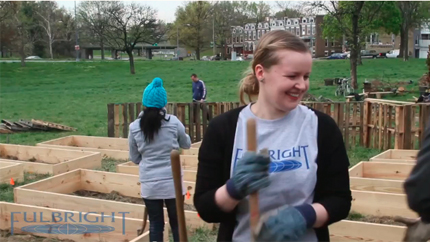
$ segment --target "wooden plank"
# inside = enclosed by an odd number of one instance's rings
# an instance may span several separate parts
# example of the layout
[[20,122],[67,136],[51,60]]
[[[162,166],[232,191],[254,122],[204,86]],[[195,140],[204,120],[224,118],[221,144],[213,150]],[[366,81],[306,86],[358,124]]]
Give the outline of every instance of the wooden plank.
[[401,241],[406,231],[406,226],[399,226],[382,224],[363,222],[346,220],[342,220],[329,226],[330,236],[330,241],[337,242],[350,242],[362,241],[372,242],[370,241],[386,242]]
[[380,179],[370,178],[354,177],[350,177],[350,186],[351,190],[368,191],[380,192],[391,193],[404,194],[404,192],[403,185],[404,181],[398,180],[392,180]]
[[0,144],[0,158],[8,161],[18,163],[23,165],[24,172],[36,173],[47,174],[45,173],[56,174],[65,172],[73,169],[82,168],[87,168],[91,169],[101,167],[101,163],[102,157],[100,153],[84,151],[62,149],[47,147],[28,146],[24,145]]
[[115,137],[115,123],[114,114],[115,116],[114,109],[114,104],[108,104],[108,137]]
[[3,183],[10,184],[12,178],[14,182],[23,182],[24,178],[24,171],[23,173],[24,168],[22,164],[19,164],[0,160],[0,183]]
[[191,148],[200,148],[200,146],[202,141],[198,141],[200,142],[196,142],[191,144]]
[[[79,182],[80,186],[74,187],[78,189],[97,191],[107,193],[114,191],[122,195],[140,198],[140,189],[139,176],[126,174],[80,169],[45,179],[37,183],[37,190],[33,189],[34,185],[30,184],[15,188],[14,193],[15,202],[18,203],[52,208],[67,209],[74,211],[102,213],[123,212],[128,212],[124,217],[131,218],[136,218],[142,220],[145,205],[86,197],[69,194],[73,186],[68,186],[68,189],[62,188],[63,184],[57,182],[60,180],[68,180],[63,177],[75,177],[80,176]],[[212,228],[213,224],[208,224],[199,218],[197,212],[186,210],[185,213],[187,225],[192,228],[207,227]],[[184,182],[185,189],[190,189],[191,198],[185,200],[185,204],[192,204],[195,183],[191,182]],[[44,188],[50,189],[54,183],[57,183],[56,192],[45,191]],[[164,207],[165,215],[165,219],[167,222],[167,211]],[[60,191],[68,191],[64,194]]]
[[[353,110],[352,119],[352,126],[353,126],[351,134],[352,136],[352,147],[355,147],[357,143],[357,139],[356,135],[357,135],[356,131],[357,119],[357,112],[358,106],[355,102],[352,106]],[[357,132],[360,134],[360,131]],[[362,116],[362,113],[361,114]]]
[[182,153],[180,154],[185,155],[198,155],[199,149],[200,148],[192,148],[188,149],[182,149]]
[[93,136],[82,136],[76,135],[74,136],[69,136],[58,139],[46,141],[41,143],[38,143],[37,146],[65,149],[72,150],[76,150],[94,152],[98,152],[105,158],[111,158],[119,160],[129,160],[129,152],[128,139],[124,138],[101,137]]
[[[40,207],[32,205],[0,202],[0,229],[3,230],[13,231],[14,234],[24,234],[29,232],[23,232],[23,228],[27,226],[40,226],[38,231],[43,231],[44,227],[48,228],[54,224],[70,224],[73,228],[89,226],[108,226],[112,228],[109,232],[95,233],[67,233],[67,230],[62,233],[31,233],[32,235],[56,239],[67,239],[77,241],[90,242],[113,241],[129,241],[136,238],[136,231],[142,223],[142,219],[127,218],[123,218],[123,212],[105,214],[92,212],[82,213],[66,209],[59,209]],[[146,226],[145,233],[148,233],[149,226]]]
[[128,136],[128,128],[129,124],[128,119],[128,106],[125,102],[122,106],[123,110],[123,114],[122,112],[123,118],[123,125],[122,136],[123,138],[127,138]]
[[351,120],[350,111],[350,103],[346,103],[345,106],[345,120],[344,125],[345,123],[344,139],[345,141],[346,149],[349,149],[350,145],[351,145],[350,132],[349,133],[350,125],[350,118]]
[[129,122],[132,123],[135,119],[135,112],[134,108],[135,104],[133,103],[129,103],[128,109],[129,113]]
[[404,141],[402,149],[410,149],[412,148],[411,143],[412,145],[412,139],[411,141],[412,135],[412,130],[411,132],[412,126],[412,120],[414,120],[414,118],[412,116],[412,106],[410,105],[406,105],[405,107],[404,105],[403,124],[404,125],[403,128],[404,135],[403,137]]
[[[135,175],[139,175],[139,166],[130,161],[131,162],[122,163],[117,165],[116,168],[116,172],[119,173],[130,174]],[[183,179],[184,181],[188,181],[195,182],[196,180],[196,173],[198,173],[194,170],[187,170],[183,167],[190,167],[188,166],[183,166],[182,175],[183,173]]]
[[403,163],[416,163],[416,159],[418,154],[418,150],[406,150],[390,149],[370,158],[369,160],[371,161],[396,163],[396,162]]
[[417,214],[408,208],[407,199],[405,194],[399,194],[379,192],[361,191],[355,190],[351,190],[352,194],[352,201],[351,212],[359,213],[364,215],[383,216],[402,216],[406,217],[417,218]]
[[69,131],[75,131],[78,129],[61,124],[45,121],[42,120],[32,119],[31,122],[36,125],[45,126],[54,129]]
[[115,133],[114,137],[119,137],[120,135],[120,120],[119,105],[115,104],[114,107],[114,121],[115,129]]
[[[409,175],[415,164],[399,163],[377,162],[372,162],[361,162],[352,168],[350,170],[350,177],[376,178],[381,179],[405,180]],[[361,173],[359,172],[361,168]]]

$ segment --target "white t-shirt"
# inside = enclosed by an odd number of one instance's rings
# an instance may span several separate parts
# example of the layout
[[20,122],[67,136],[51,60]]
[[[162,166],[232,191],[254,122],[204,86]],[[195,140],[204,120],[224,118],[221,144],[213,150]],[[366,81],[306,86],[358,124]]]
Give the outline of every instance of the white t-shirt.
[[[315,113],[306,106],[300,105],[285,116],[276,120],[266,120],[260,119],[253,114],[249,105],[243,109],[239,115],[234,143],[231,166],[231,177],[238,161],[247,150],[246,123],[249,118],[254,118],[257,122],[257,150],[267,148],[272,162],[269,169],[271,183],[270,186],[259,191],[259,204],[260,214],[287,204],[294,206],[306,203],[311,204],[313,200],[317,176],[317,166],[316,161],[318,153],[317,139],[318,119]],[[251,234],[249,222],[249,202],[247,197],[239,203],[236,218],[238,222],[233,234],[233,241],[247,242],[251,240]],[[316,235],[313,229],[309,229],[307,233],[300,241],[317,241]]]

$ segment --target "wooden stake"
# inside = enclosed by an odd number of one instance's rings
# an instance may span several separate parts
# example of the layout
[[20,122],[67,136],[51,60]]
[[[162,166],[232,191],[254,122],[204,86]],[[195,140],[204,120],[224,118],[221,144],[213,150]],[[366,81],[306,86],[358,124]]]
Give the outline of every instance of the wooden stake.
[[[250,222],[252,237],[252,241],[256,241],[256,232],[255,230],[258,223],[260,214],[259,213],[259,201],[258,192],[257,192],[250,194],[249,200],[250,216]],[[257,150],[257,139],[256,120],[254,119],[248,119],[247,124],[247,150],[252,152],[256,152]]]
[[178,221],[179,229],[179,233],[180,241],[183,242],[188,241],[187,236],[186,224],[185,220],[184,209],[184,198],[182,189],[181,168],[180,159],[180,155],[179,151],[175,150],[174,149],[171,153],[171,157],[172,171],[174,182],[176,198],[176,205]]

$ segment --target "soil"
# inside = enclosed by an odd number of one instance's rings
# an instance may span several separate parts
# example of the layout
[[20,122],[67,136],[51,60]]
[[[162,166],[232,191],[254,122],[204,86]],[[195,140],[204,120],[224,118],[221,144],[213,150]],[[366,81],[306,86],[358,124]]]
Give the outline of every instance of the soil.
[[[16,156],[6,155],[1,155],[0,158],[12,160],[17,160],[21,161],[34,162],[41,163],[52,164],[47,162],[40,160],[38,160],[34,157],[31,158],[27,160],[20,159]],[[66,160],[62,162],[68,161]]]
[[73,240],[68,239],[62,240],[58,239],[41,237],[32,235],[16,235],[18,234],[12,235],[9,234],[5,236],[0,236],[0,242],[76,242]]
[[365,222],[382,224],[393,225],[405,226],[405,224],[398,222],[394,221],[394,218],[389,216],[378,216],[368,215],[354,214],[350,214],[347,219],[348,220]]
[[[132,197],[126,196],[121,195],[120,193],[116,191],[112,191],[111,193],[103,193],[91,191],[83,190],[79,190],[71,194],[74,195],[100,199],[116,201],[130,203],[136,204],[140,204],[144,205],[143,199],[139,198]],[[188,204],[184,204],[184,210],[187,210],[196,211],[195,207],[192,205]]]

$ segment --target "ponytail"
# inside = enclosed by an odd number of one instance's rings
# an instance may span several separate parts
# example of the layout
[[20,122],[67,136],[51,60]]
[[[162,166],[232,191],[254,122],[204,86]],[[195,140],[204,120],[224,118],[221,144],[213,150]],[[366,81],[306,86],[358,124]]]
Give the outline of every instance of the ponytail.
[[145,109],[142,116],[140,120],[140,129],[141,129],[143,133],[145,138],[145,142],[149,143],[153,141],[156,134],[158,134],[159,129],[160,129],[162,124],[162,120],[169,121],[170,117],[167,119],[165,118],[166,114],[165,110],[163,109],[149,107]]

